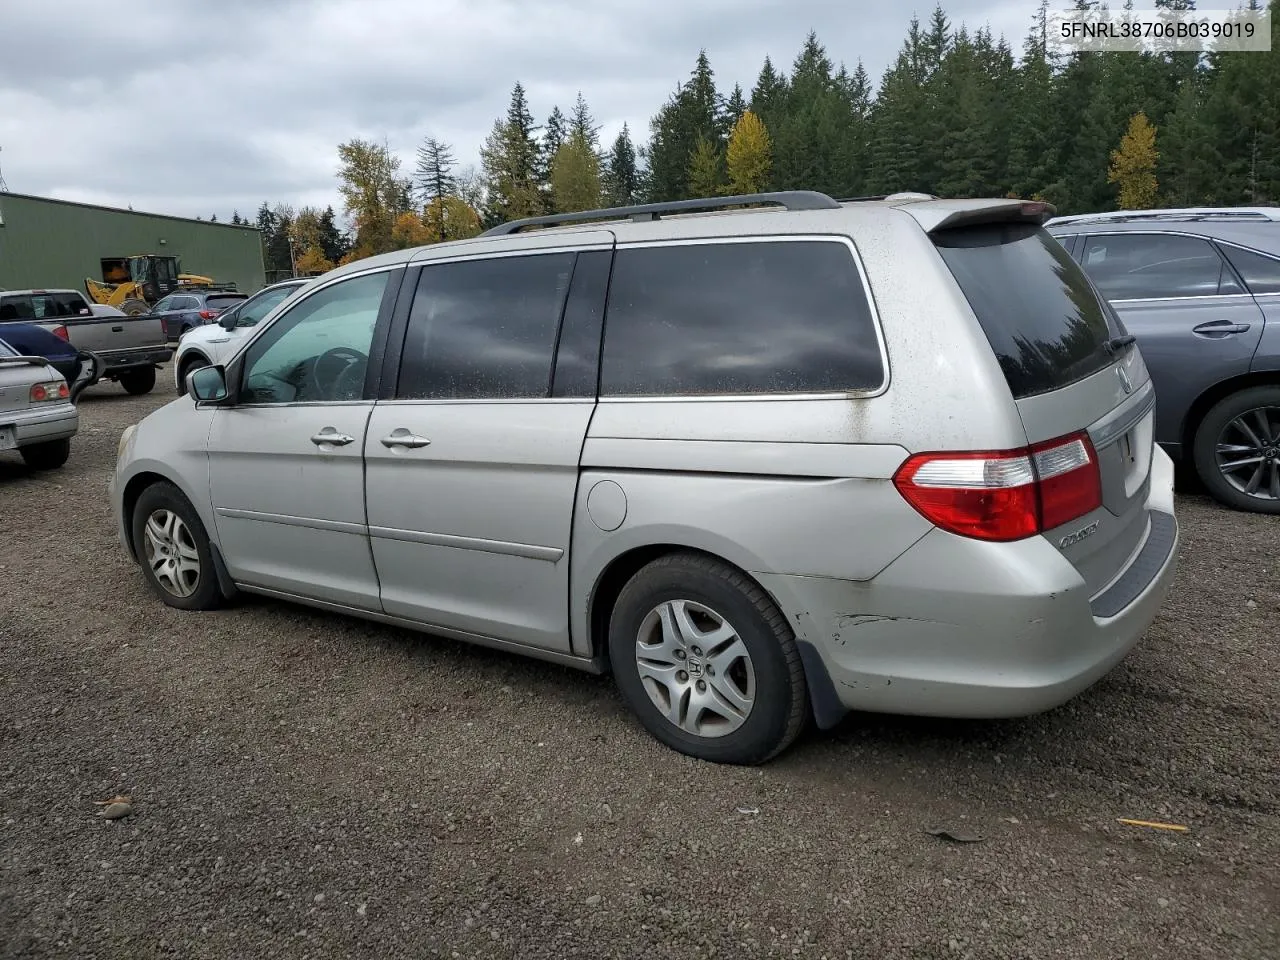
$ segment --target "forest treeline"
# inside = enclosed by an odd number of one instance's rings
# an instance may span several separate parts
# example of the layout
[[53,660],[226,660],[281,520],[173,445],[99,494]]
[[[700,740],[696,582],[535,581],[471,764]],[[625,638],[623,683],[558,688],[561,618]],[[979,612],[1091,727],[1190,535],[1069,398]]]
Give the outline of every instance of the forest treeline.
[[[627,125],[607,144],[582,93],[566,112],[556,105],[541,124],[535,119],[523,84],[515,83],[506,112],[494,121],[476,164],[458,165],[452,146],[429,135],[417,149],[415,166],[407,170],[387,144],[357,139],[338,145],[339,185],[346,223],[339,228],[334,211],[261,206],[255,222],[263,231],[268,269],[310,271],[390,250],[475,235],[489,225],[520,217],[642,202],[787,189],[814,189],[842,198],[915,190],[947,197],[1012,196],[1049,200],[1063,213],[1129,207],[1280,203],[1280,42],[1269,53],[1055,53],[1046,33],[1047,2],[1041,3],[1017,52],[1001,37],[953,23],[940,5],[925,23],[913,18],[898,54],[875,85],[860,61],[838,62],[813,32],[788,66],[765,59],[751,88],[722,88],[705,49],[658,109],[640,143]],[[1155,0],[1158,7],[1180,9],[1195,6],[1190,0]],[[1269,0],[1273,25],[1280,10],[1280,0]],[[1092,0],[1076,0],[1077,8],[1098,7]]]

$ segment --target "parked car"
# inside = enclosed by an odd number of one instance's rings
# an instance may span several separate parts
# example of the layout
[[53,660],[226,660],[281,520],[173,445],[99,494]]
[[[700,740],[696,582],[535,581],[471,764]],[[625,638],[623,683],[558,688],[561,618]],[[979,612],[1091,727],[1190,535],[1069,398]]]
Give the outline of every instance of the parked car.
[[103,363],[102,379],[118,381],[129,394],[142,395],[154,388],[157,367],[170,359],[172,352],[165,341],[159,318],[103,313],[97,304],[92,304],[78,291],[70,289],[29,289],[0,292],[0,336],[4,335],[5,324],[12,322],[34,323],[67,340],[78,349],[96,355]]
[[1138,338],[1157,390],[1156,438],[1174,458],[1190,461],[1209,492],[1222,503],[1243,510],[1280,515],[1280,207],[1264,208],[1207,208],[1131,211],[1057,218],[1048,224],[1049,231],[1060,240],[1118,312],[1126,328]]
[[306,278],[297,278],[270,285],[251,297],[240,301],[218,317],[217,323],[191,329],[180,340],[174,359],[175,386],[179,395],[186,394],[186,379],[193,370],[215,363],[220,363],[230,356],[257,324],[285,299],[309,282]]
[[1171,584],[1178,548],[1171,461],[1152,441],[1153,390],[1140,352],[1069,255],[1041,228],[1047,206],[1004,199],[942,201],[913,194],[846,203],[809,191],[645,205],[507,223],[477,238],[367,258],[324,275],[257,326],[230,360],[192,373],[189,397],[159,409],[123,433],[110,492],[122,542],[162,601],[183,610],[213,609],[245,590],[612,674],[645,728],[670,747],[708,760],[756,764],[785,749],[810,716],[827,728],[851,709],[959,717],[1018,716],[1049,709],[1087,688],[1122,659],[1149,625]]
[[28,466],[42,470],[59,468],[69,459],[71,439],[78,431],[78,412],[70,397],[70,390],[65,378],[41,357],[24,356],[0,338],[0,451],[16,449]]
[[105,367],[100,358],[89,352],[78,349],[66,339],[65,328],[58,328],[62,331],[59,335],[35,324],[7,323],[0,327],[0,335],[9,346],[20,355],[44,358],[67,382],[70,389],[70,398],[74,403],[82,391],[99,380]]
[[157,302],[150,315],[159,318],[167,342],[177,342],[189,331],[212,322],[223,312],[247,298],[243,293],[220,291],[213,292],[194,289],[185,289],[167,295]]

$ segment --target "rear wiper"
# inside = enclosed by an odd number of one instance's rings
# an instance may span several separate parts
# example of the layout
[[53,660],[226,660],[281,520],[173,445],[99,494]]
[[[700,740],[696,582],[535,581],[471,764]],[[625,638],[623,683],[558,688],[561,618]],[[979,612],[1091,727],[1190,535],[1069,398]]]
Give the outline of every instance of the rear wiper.
[[1133,335],[1123,335],[1110,338],[1105,343],[1105,347],[1110,355],[1115,355],[1125,348],[1135,343],[1137,338]]

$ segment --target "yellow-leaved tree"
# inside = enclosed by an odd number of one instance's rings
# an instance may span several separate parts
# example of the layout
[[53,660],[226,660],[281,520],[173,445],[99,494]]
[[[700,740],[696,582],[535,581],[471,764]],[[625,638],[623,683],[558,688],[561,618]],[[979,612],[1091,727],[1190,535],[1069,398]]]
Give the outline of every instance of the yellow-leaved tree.
[[423,216],[431,243],[447,240],[465,239],[477,236],[481,231],[481,219],[479,213],[459,196],[445,195],[433,199],[427,203]]
[[767,189],[772,163],[772,144],[765,125],[756,114],[748,110],[743,113],[734,126],[729,139],[727,151],[727,164],[729,183],[725,189],[726,193],[735,195],[761,192]]
[[1156,129],[1149,121],[1144,112],[1140,111],[1131,117],[1126,133],[1122,138],[1118,149],[1112,152],[1107,182],[1119,184],[1119,205],[1121,209],[1146,209],[1154,206],[1157,202],[1158,184],[1156,173],[1158,154],[1156,147]]
[[601,183],[599,159],[584,134],[576,131],[557,149],[552,161],[550,175],[553,204],[556,212],[563,213],[597,209],[601,204]]
[[306,247],[296,259],[296,269],[299,275],[306,275],[312,273],[324,273],[334,268],[334,264],[325,257],[324,253],[319,246],[312,245]]

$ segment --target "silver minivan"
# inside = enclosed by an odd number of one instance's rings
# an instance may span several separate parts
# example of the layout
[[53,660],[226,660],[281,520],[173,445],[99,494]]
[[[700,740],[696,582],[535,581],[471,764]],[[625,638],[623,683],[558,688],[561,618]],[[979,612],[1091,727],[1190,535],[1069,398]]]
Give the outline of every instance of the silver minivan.
[[647,205],[507,223],[480,237],[369,258],[331,272],[269,314],[228,361],[193,372],[184,396],[124,432],[111,492],[122,541],[166,604],[188,610],[210,610],[247,591],[611,674],[646,729],[674,749],[716,762],[760,763],[786,749],[810,718],[827,729],[850,710],[987,718],[1033,714],[1064,702],[1110,671],[1149,626],[1171,583],[1177,551],[1170,459],[1152,442],[1154,391],[1133,337],[1042,223],[1052,208],[1014,200],[940,200],[913,194],[843,203],[820,193],[795,192]]

